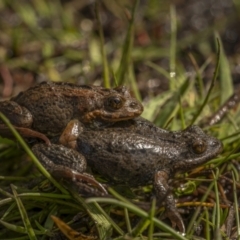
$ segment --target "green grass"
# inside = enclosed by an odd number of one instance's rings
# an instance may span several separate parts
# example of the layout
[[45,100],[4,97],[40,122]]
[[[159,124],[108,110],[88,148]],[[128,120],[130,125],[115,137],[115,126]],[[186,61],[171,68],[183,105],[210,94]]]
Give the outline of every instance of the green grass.
[[[24,1],[18,2],[5,0],[0,2],[0,10],[15,17],[15,22],[1,20],[0,25],[1,35],[4,43],[0,49],[0,61],[13,73],[17,73],[23,77],[28,73],[34,78],[47,79],[53,81],[67,81],[85,84],[100,84],[107,87],[116,83],[128,85],[138,99],[143,99],[145,109],[143,116],[159,126],[172,130],[179,130],[193,123],[198,124],[212,114],[232,94],[234,87],[231,77],[232,62],[233,56],[227,56],[222,46],[221,32],[228,20],[223,20],[210,26],[200,33],[192,33],[187,36],[181,36],[177,7],[163,1],[151,1],[143,7],[137,0],[131,5],[128,1],[105,1],[97,6],[87,5],[87,1],[70,1],[62,4],[59,0]],[[85,199],[65,183],[59,183],[45,170],[19,135],[8,125],[18,141],[0,138],[0,195],[0,239],[47,239],[58,230],[52,220],[51,215],[57,216],[77,231],[87,235],[98,236],[102,239],[228,239],[224,226],[231,220],[227,213],[232,212],[236,234],[240,235],[238,206],[239,190],[239,148],[240,144],[239,131],[240,114],[239,107],[233,111],[230,111],[221,123],[210,127],[206,125],[204,131],[222,140],[224,144],[224,152],[219,156],[197,170],[176,176],[176,180],[172,184],[178,200],[177,206],[182,209],[187,231],[185,236],[171,228],[168,220],[161,218],[164,209],[155,207],[155,200],[151,202],[148,197],[152,189],[151,186],[144,186],[138,189],[116,186],[109,191],[114,198],[106,197]],[[157,39],[151,38],[151,42],[146,45],[138,43],[140,33],[144,35],[151,31],[150,26],[163,21],[165,15],[169,16],[169,32]],[[155,78],[159,80],[165,79],[169,87],[167,91],[157,94],[149,88],[140,89],[141,74],[147,80]],[[117,19],[122,26],[120,31],[115,32],[104,22],[105,14],[113,15],[112,19]],[[138,205],[146,199],[150,202],[150,209],[145,211]],[[194,45],[198,52],[185,53],[187,45]],[[96,21],[87,15],[96,10]],[[196,229],[200,226],[205,226],[199,237]],[[186,75],[190,66],[194,69],[190,75]],[[240,5],[235,3],[234,7],[239,13]],[[78,222],[72,219],[78,213]],[[215,47],[209,39],[215,39]],[[134,199],[136,204],[131,203],[130,199]],[[210,76],[206,71],[212,69]],[[0,112],[0,117],[5,121],[3,116]],[[230,192],[223,192],[230,188]],[[31,185],[25,185],[31,181]]]

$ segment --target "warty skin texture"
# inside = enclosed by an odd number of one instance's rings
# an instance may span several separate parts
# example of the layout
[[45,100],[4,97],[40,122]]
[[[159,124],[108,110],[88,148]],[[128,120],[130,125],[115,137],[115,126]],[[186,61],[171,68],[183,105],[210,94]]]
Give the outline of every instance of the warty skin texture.
[[14,126],[25,128],[30,128],[51,137],[61,134],[70,120],[75,119],[92,128],[97,128],[101,126],[110,125],[117,121],[127,120],[139,116],[143,110],[142,104],[132,96],[126,87],[119,87],[108,89],[98,86],[76,85],[68,83],[63,83],[43,82],[21,93],[9,101],[0,102],[0,111],[6,115]]

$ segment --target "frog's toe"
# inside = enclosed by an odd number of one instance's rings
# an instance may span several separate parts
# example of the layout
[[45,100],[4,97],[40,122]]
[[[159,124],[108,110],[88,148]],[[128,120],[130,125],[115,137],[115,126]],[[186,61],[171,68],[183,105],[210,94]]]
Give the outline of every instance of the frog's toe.
[[172,224],[172,226],[175,230],[176,227],[178,227],[179,231],[183,233],[185,233],[185,226],[183,222],[182,218],[179,213],[180,212],[175,211],[167,210],[166,215],[170,220]]
[[60,179],[64,179],[72,185],[75,185],[79,192],[85,192],[92,195],[93,196],[97,196],[101,195],[103,196],[108,194],[107,190],[104,188],[102,184],[97,181],[92,175],[84,173],[79,173],[71,169],[65,167],[65,168],[56,167],[52,173],[51,173],[55,178]]

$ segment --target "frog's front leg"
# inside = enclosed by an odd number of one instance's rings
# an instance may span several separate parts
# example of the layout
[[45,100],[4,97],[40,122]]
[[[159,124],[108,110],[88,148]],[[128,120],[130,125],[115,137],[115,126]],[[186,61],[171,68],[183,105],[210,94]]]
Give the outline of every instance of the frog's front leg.
[[154,182],[154,188],[156,192],[157,198],[159,201],[164,200],[165,202],[165,208],[167,217],[169,218],[172,224],[173,228],[178,227],[181,232],[185,232],[185,227],[182,218],[178,212],[176,207],[175,205],[175,201],[174,197],[169,188],[169,186],[167,182],[169,178],[169,176],[167,172],[163,171],[158,171],[155,173]]
[[13,101],[2,101],[4,102],[0,102],[0,112],[4,114],[10,121],[14,126],[25,128],[30,128],[32,124],[33,120],[33,119],[32,115],[30,111],[24,107],[21,106],[17,103]]
[[84,173],[86,169],[87,165],[84,156],[79,153],[73,149],[70,149],[61,145],[55,144],[48,145],[44,144],[37,144],[31,149],[34,153],[41,162],[46,169],[56,178],[63,178],[72,182],[79,186],[82,186],[82,182],[86,182],[91,185],[96,187],[102,194],[107,194],[107,192],[101,184],[96,181],[94,177],[88,174]]
[[70,121],[69,122],[62,133],[59,139],[59,142],[63,145],[70,148],[75,149],[76,149],[77,140],[80,135],[81,134],[83,130],[83,125],[76,119],[74,119]]

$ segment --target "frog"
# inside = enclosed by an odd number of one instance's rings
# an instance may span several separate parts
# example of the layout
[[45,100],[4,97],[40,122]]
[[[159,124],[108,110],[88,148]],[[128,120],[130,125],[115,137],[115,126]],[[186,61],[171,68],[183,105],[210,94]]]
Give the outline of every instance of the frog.
[[[166,215],[170,220],[174,228],[177,227],[181,232],[185,232],[185,227],[182,218],[178,212],[175,205],[175,199],[168,183],[169,180],[173,178],[176,173],[188,171],[208,162],[211,159],[221,153],[223,147],[221,141],[203,132],[201,128],[197,126],[190,126],[183,130],[175,131],[171,131],[159,128],[150,122],[140,117],[124,122],[118,122],[111,126],[105,128],[93,129],[87,128],[77,120],[70,121],[58,140],[63,152],[71,150],[76,152],[85,158],[85,165],[87,165],[113,183],[125,184],[131,187],[146,186],[144,185],[153,184],[158,205],[164,200]],[[33,151],[45,167],[52,170],[60,166],[64,169],[66,167],[82,173],[85,169],[80,167],[76,169],[76,161],[67,162],[61,156],[60,152],[57,153],[58,157],[56,162],[54,155],[56,146],[54,142],[53,147],[42,144],[37,144],[33,147]]]
[[[143,105],[136,99],[132,97],[128,89],[124,86],[120,86],[110,89],[99,86],[79,85],[70,83],[56,82],[42,82],[21,93],[9,100],[0,102],[0,110],[20,132],[22,136],[38,137],[41,138],[43,137],[38,133],[42,133],[48,137],[52,137],[60,134],[64,129],[69,121],[73,119],[77,119],[84,124],[92,128],[102,127],[113,124],[114,122],[128,120],[140,116],[143,111]],[[7,131],[5,126],[1,124],[0,127],[4,133]]]

